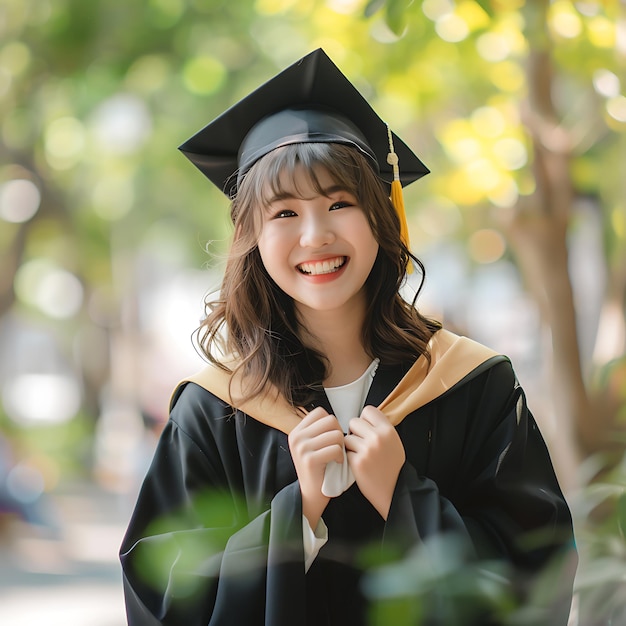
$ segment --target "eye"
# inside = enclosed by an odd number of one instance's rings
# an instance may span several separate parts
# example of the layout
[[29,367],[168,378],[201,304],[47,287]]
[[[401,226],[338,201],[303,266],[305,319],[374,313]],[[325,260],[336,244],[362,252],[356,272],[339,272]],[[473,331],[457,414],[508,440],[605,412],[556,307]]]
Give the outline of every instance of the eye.
[[272,216],[272,219],[281,219],[283,218],[295,216],[297,214],[293,211],[288,209],[282,209],[278,211]]
[[355,205],[353,204],[355,203],[343,200],[342,201],[338,201],[333,203],[329,208],[330,212],[331,211],[352,206]]

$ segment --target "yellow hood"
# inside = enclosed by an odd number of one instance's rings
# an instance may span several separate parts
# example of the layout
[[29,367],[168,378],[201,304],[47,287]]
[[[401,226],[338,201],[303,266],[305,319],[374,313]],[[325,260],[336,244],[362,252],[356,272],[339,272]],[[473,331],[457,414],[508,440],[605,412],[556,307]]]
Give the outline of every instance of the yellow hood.
[[[409,414],[440,396],[480,365],[498,353],[472,340],[443,329],[434,334],[429,343],[431,363],[423,355],[418,359],[378,408],[385,413],[393,425],[397,425]],[[230,391],[236,392],[241,390],[240,384],[232,374],[213,365],[208,365],[196,374],[183,380],[179,385],[188,382],[194,382],[226,402],[260,422],[288,434],[301,420],[300,414],[273,388],[248,401],[241,402],[233,401]],[[235,398],[242,395],[235,392]]]

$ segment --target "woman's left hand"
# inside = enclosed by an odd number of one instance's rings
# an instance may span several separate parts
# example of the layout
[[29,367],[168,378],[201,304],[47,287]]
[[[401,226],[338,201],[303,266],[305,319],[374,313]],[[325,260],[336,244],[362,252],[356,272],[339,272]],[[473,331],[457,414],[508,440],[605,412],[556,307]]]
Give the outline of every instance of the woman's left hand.
[[377,510],[383,518],[387,518],[398,476],[406,457],[402,442],[395,428],[381,411],[373,406],[365,406],[360,417],[350,420],[350,432],[345,438],[347,457],[359,488],[363,494]]

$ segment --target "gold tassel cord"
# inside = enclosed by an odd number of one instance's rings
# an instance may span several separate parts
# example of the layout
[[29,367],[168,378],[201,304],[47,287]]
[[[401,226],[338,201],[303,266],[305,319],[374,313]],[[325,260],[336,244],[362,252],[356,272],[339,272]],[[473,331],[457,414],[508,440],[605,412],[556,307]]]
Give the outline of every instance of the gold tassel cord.
[[[392,134],[389,126],[387,126],[389,146],[390,153],[387,156],[387,163],[393,167],[393,180],[391,186],[391,193],[390,197],[400,221],[400,233],[402,241],[409,250],[410,248],[409,233],[404,202],[402,186],[399,175],[399,160],[397,155],[394,150]],[[412,263],[409,259],[406,269],[407,273],[412,273],[413,269]]]

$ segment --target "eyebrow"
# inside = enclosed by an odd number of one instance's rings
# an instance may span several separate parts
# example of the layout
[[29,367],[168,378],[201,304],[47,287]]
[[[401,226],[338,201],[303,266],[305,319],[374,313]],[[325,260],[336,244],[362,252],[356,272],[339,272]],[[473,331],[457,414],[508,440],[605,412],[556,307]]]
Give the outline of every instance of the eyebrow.
[[[267,202],[268,206],[276,202],[292,199],[302,199],[306,200],[307,198],[291,192],[285,191],[271,197]],[[343,192],[348,193],[351,195],[355,195],[344,186],[336,184],[321,190],[321,195],[328,197],[336,193]]]

